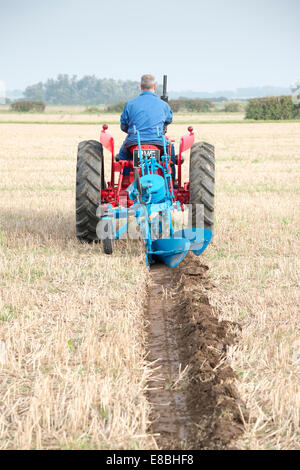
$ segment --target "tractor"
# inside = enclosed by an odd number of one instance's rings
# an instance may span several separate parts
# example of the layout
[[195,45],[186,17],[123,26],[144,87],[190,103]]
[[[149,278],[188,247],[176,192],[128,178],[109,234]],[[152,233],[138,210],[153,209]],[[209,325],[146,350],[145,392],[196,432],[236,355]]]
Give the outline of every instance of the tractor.
[[[177,168],[176,177],[173,173],[170,154],[171,142],[162,135],[163,146],[155,145],[148,142],[141,142],[139,130],[135,128],[137,143],[130,150],[133,159],[120,161],[115,154],[114,138],[108,131],[108,126],[104,124],[100,133],[100,141],[90,140],[81,142],[78,146],[76,184],[76,235],[80,242],[97,242],[101,240],[105,254],[113,254],[114,241],[126,236],[130,217],[135,217],[139,237],[143,238],[145,244],[146,262],[149,267],[156,262],[162,262],[172,268],[177,266],[183,259],[189,250],[198,256],[203,252],[211,240],[214,222],[214,147],[206,142],[195,142],[193,127],[188,126],[188,133],[180,138],[179,151],[175,158]],[[174,212],[183,212],[187,206],[189,210],[189,226],[178,230],[174,229]],[[189,172],[189,182],[182,182],[183,153],[190,149]],[[111,170],[109,179],[105,176],[103,147],[111,153]],[[167,100],[165,75],[162,99]],[[199,206],[202,210],[202,221],[197,218]]]

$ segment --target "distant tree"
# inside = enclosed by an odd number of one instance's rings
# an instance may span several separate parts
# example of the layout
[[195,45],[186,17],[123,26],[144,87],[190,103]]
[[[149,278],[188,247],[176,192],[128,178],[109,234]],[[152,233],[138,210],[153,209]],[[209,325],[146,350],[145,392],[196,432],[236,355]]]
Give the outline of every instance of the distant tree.
[[238,112],[243,111],[245,105],[237,101],[229,101],[225,103],[224,110],[226,112]]
[[30,86],[29,86],[25,89],[24,96],[26,99],[33,100],[42,100],[42,102],[45,98],[45,91],[44,86],[42,82],[40,82],[34,85]]
[[122,113],[123,109],[124,109],[125,101],[121,101],[117,103],[112,105],[108,105],[106,108],[106,112],[110,112],[113,113],[115,112]]
[[104,111],[102,110],[96,106],[87,106],[85,110],[84,111],[85,113],[92,114],[99,114]]
[[212,102],[208,100],[200,99],[193,99],[181,97],[180,99],[176,100],[170,100],[169,103],[174,113],[175,112],[183,111],[196,112],[208,112],[213,110],[214,106]]
[[173,112],[176,113],[179,111],[180,107],[180,105],[181,101],[179,100],[171,100],[170,99],[169,104]]

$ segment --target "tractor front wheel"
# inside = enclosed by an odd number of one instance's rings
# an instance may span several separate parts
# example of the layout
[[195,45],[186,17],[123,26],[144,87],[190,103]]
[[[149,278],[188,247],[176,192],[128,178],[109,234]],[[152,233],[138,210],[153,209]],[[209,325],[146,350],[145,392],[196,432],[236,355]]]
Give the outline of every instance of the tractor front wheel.
[[97,208],[101,202],[101,189],[105,187],[104,173],[103,152],[102,146],[98,141],[92,140],[80,142],[78,148],[77,160],[76,183],[76,235],[80,242],[90,242],[97,241],[96,227],[99,219],[96,215]]
[[189,183],[190,195],[190,201],[192,212],[192,227],[197,227],[196,215],[197,213],[197,205],[199,204],[204,206],[204,227],[213,231],[214,221],[214,193],[215,171],[215,157],[214,146],[211,145],[205,142],[199,142],[192,145],[190,156],[190,179]]

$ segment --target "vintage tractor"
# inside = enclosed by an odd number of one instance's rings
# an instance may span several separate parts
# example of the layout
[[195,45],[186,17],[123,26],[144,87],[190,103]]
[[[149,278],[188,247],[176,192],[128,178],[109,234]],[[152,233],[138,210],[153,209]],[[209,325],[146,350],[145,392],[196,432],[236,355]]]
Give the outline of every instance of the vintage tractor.
[[[76,228],[77,238],[82,242],[90,242],[102,240],[104,252],[109,255],[113,252],[114,240],[127,236],[129,219],[135,217],[138,237],[144,238],[147,266],[159,260],[171,268],[177,266],[191,249],[197,256],[204,251],[211,239],[214,221],[214,146],[204,142],[194,143],[195,138],[192,126],[188,127],[188,133],[181,138],[178,153],[175,159],[178,174],[174,178],[170,154],[171,142],[161,135],[163,142],[162,147],[140,141],[139,129],[135,129],[138,143],[131,148],[132,160],[120,161],[115,157],[114,138],[107,132],[108,126],[104,124],[100,136],[100,142],[93,140],[81,142],[78,147],[76,189]],[[183,211],[188,206],[190,211],[189,226],[175,231],[174,224],[174,212]],[[183,153],[190,148],[189,182],[182,183],[182,175]],[[103,147],[111,153],[111,172],[109,182],[105,177]],[[165,81],[162,99],[166,99]]]

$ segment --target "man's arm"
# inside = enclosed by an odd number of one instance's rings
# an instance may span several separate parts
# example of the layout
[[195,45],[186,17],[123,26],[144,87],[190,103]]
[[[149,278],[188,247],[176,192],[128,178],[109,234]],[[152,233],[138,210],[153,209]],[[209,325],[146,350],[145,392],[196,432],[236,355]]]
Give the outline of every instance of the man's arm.
[[120,126],[122,131],[127,133],[128,132],[129,120],[127,105],[127,102],[124,107],[123,111],[120,118]]
[[173,117],[173,113],[169,105],[166,102],[166,115],[164,125],[164,135],[167,131],[167,126],[172,123]]
[[166,115],[165,124],[167,124],[167,125],[171,123],[172,123],[173,117],[173,113],[169,105],[166,102]]

